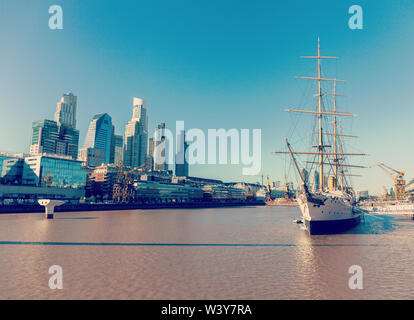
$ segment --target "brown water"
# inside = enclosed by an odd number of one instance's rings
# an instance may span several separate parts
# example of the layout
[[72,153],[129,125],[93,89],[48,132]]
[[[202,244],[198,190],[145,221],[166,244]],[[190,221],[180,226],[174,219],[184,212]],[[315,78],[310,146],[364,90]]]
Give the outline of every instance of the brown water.
[[[401,218],[381,216],[366,216],[366,222],[346,234],[323,236],[310,236],[292,221],[300,216],[298,208],[245,207],[241,208],[172,210],[145,210],[110,212],[57,213],[55,220],[45,220],[43,214],[18,214],[0,215],[0,299],[256,299],[414,299],[413,253],[414,221]],[[50,275],[47,271],[51,265],[60,265],[63,270],[63,290],[51,290],[48,284]],[[347,284],[351,275],[347,271],[352,264],[363,268],[363,290],[351,290]]]

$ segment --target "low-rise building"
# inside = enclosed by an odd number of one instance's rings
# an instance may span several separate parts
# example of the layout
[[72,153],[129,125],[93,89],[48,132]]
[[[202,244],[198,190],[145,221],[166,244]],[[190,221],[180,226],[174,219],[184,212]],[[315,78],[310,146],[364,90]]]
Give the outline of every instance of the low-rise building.
[[1,169],[1,178],[0,182],[1,188],[0,197],[0,201],[6,199],[37,199],[45,196],[56,199],[67,199],[76,200],[85,195],[86,175],[86,171],[82,166],[80,161],[73,160],[71,156],[61,156],[44,154],[33,156],[23,154],[7,157],[2,154]]
[[86,189],[86,197],[94,196],[95,198],[104,199],[112,199],[113,187],[117,180],[118,170],[118,166],[111,164],[102,164],[101,166],[94,168],[88,173]]

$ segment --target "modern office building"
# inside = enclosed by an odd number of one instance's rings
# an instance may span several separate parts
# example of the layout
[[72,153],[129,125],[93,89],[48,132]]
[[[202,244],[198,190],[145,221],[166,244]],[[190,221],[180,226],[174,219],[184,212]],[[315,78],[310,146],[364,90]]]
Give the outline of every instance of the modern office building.
[[121,135],[116,135],[114,136],[115,138],[114,159],[113,163],[115,164],[119,164],[120,161],[123,161],[123,153],[124,147],[123,136]]
[[27,157],[24,160],[24,164],[22,178],[22,184],[43,187],[71,188],[76,189],[81,189],[85,187],[86,183],[86,170],[82,166],[82,162],[72,159],[68,156],[61,156],[42,154],[44,155],[39,155]]
[[154,146],[155,148],[154,142],[154,138],[149,138],[149,145],[148,149],[147,162],[148,168],[154,168]]
[[1,163],[0,194],[0,203],[4,204],[11,201],[15,203],[23,201],[33,203],[38,199],[46,198],[68,200],[66,201],[76,202],[85,195],[86,175],[86,169],[83,168],[80,161],[74,160],[69,156],[45,155],[47,154],[33,156],[21,154],[11,155],[0,154]]
[[161,171],[168,171],[168,141],[165,135],[165,123],[160,123],[155,130],[153,142],[153,146],[154,150],[153,151],[154,170]]
[[32,132],[30,150],[30,154],[34,155],[43,154],[43,153],[69,156],[73,159],[77,159],[78,155],[79,132],[76,128],[76,119],[77,97],[70,93],[66,93],[57,104],[54,120],[41,120],[32,123]]
[[121,135],[116,135],[115,132],[115,128],[112,124],[111,133],[111,138],[110,155],[110,159],[109,163],[118,164],[119,164],[119,162],[123,160],[123,136]]
[[1,183],[4,184],[21,184],[22,182],[22,176],[24,164],[24,159],[20,157],[14,157],[16,158],[12,158],[4,159],[2,165],[2,169],[0,173],[1,177]]
[[26,155],[22,153],[17,153],[19,154],[4,152],[0,152],[0,184],[17,184],[21,183],[21,179],[23,164],[23,159]]
[[183,131],[178,134],[177,147],[177,151],[175,159],[175,176],[189,176],[189,167],[188,162],[186,157],[186,153],[188,146],[188,144],[185,139],[185,131]]
[[128,123],[125,128],[124,148],[124,152],[123,161],[125,166],[132,167],[137,167],[145,164],[147,156],[148,127],[147,110],[146,105],[144,100],[133,97],[133,112],[132,119]]
[[57,123],[69,128],[76,129],[76,118],[77,100],[76,96],[69,92],[64,94],[61,99],[57,104],[56,111],[54,117],[54,121]]
[[73,159],[77,159],[78,153],[79,131],[75,129],[68,127],[51,120],[41,120],[32,123],[32,134],[31,139],[30,154],[35,155],[44,153],[71,156]]
[[112,122],[112,118],[106,113],[100,114],[94,116],[90,123],[83,147],[80,149],[78,159],[90,166],[98,166],[102,164],[106,164],[110,162],[111,152],[111,144]]

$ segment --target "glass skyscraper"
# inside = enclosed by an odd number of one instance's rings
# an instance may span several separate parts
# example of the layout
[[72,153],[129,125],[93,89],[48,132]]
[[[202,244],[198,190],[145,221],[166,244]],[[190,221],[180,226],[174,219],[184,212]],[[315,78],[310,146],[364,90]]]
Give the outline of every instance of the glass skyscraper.
[[106,113],[100,114],[94,116],[89,126],[87,134],[84,143],[83,147],[79,153],[79,160],[86,162],[90,166],[98,166],[104,163],[110,163],[111,153],[112,120],[112,118]]
[[32,123],[32,133],[30,151],[32,155],[47,153],[45,154],[53,154],[69,156],[76,160],[78,155],[79,132],[76,128],[76,117],[77,97],[72,94],[74,93],[65,93],[61,99],[57,104],[54,120],[41,120]]
[[160,123],[157,127],[155,131],[153,143],[153,152],[154,170],[160,171],[164,171],[168,170],[168,142],[165,135],[165,123]]
[[185,139],[185,131],[181,131],[178,135],[177,144],[177,151],[175,159],[175,176],[179,177],[180,176],[189,176],[189,166],[188,162],[186,158],[186,153],[188,146],[188,145]]

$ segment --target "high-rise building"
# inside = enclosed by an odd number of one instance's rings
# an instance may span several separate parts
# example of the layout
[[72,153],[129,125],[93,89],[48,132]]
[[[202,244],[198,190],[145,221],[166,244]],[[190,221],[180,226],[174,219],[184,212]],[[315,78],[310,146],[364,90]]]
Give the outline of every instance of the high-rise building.
[[165,135],[165,123],[160,123],[155,130],[153,142],[153,152],[154,170],[161,171],[168,171],[168,141]]
[[110,155],[110,159],[109,163],[114,164],[119,164],[119,162],[123,160],[123,136],[121,135],[116,135],[115,133],[115,129],[114,125],[112,125],[111,132],[111,138]]
[[124,150],[124,154],[123,161],[125,166],[133,167],[137,167],[145,164],[147,156],[148,125],[147,110],[146,105],[144,100],[133,97],[133,112],[132,119],[128,123],[125,128]]
[[114,152],[113,163],[115,164],[119,164],[120,161],[123,161],[123,147],[124,149],[123,140],[123,136],[121,135],[114,135]]
[[76,118],[77,100],[76,96],[69,92],[64,94],[61,99],[57,104],[56,111],[54,116],[54,120],[58,123],[69,128],[76,129]]
[[115,151],[115,127],[112,123],[111,130],[110,147],[110,156],[109,163],[114,163]]
[[34,155],[46,153],[49,154],[54,154],[71,156],[73,159],[77,159],[78,150],[79,132],[78,130],[64,126],[52,120],[41,120],[32,123],[32,133],[30,150],[30,154]]
[[186,158],[186,153],[188,146],[188,145],[185,139],[185,131],[181,131],[178,135],[177,146],[177,151],[175,159],[175,176],[180,177],[185,176],[189,176],[189,167],[188,162]]
[[148,153],[147,160],[148,167],[153,169],[154,167],[154,138],[149,138],[149,145],[148,149],[149,149]]
[[57,104],[55,115],[54,117],[55,121],[49,120],[41,120],[32,123],[32,133],[30,151],[32,155],[47,153],[48,154],[54,154],[68,156],[72,157],[72,159],[77,159],[78,154],[79,132],[76,128],[76,113],[77,97],[72,94],[74,93],[66,93]]
[[90,123],[86,137],[83,146],[79,152],[79,160],[83,161],[89,166],[98,166],[102,164],[106,164],[110,162],[111,152],[111,141],[112,123],[112,119],[107,113],[95,115]]

